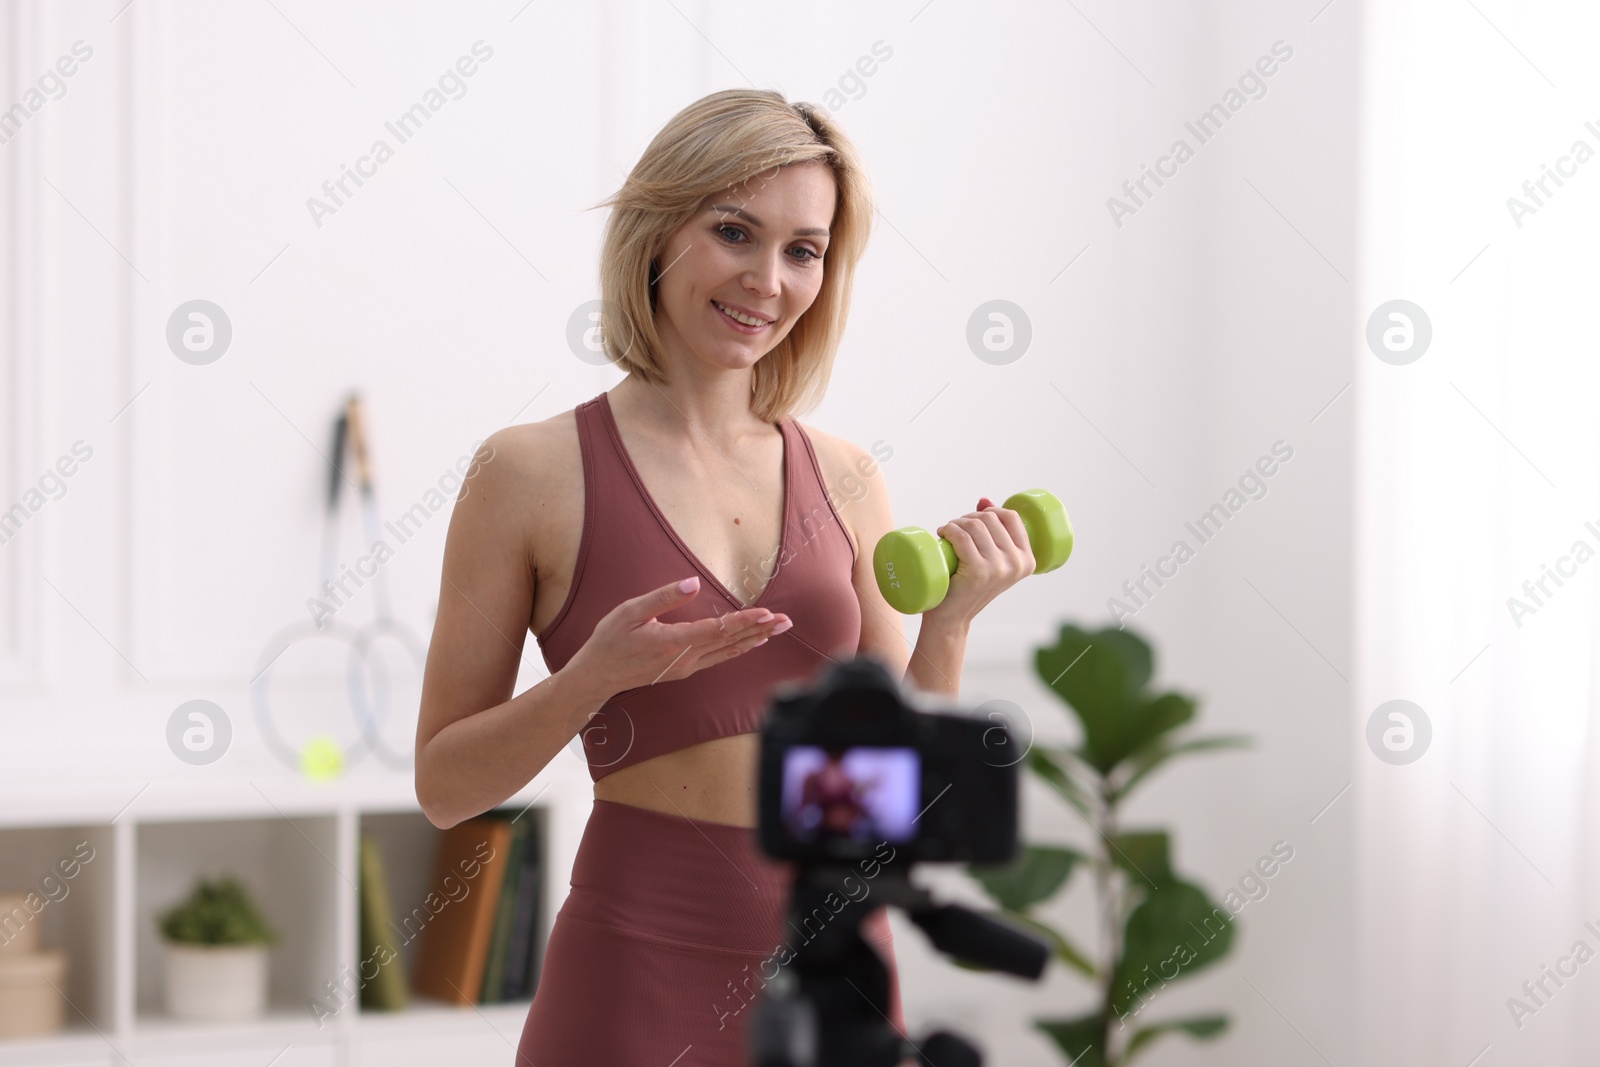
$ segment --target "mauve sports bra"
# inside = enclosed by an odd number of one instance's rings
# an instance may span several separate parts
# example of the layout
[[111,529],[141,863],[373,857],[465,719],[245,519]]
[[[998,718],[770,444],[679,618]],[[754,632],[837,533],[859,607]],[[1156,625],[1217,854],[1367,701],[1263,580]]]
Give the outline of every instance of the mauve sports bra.
[[[752,650],[681,679],[640,686],[613,695],[580,733],[592,776],[595,781],[616,770],[705,740],[759,730],[775,686],[784,681],[812,681],[830,661],[854,657],[860,638],[860,606],[851,580],[856,554],[828,494],[810,440],[798,423],[786,419],[778,424],[784,440],[784,514],[780,548],[771,577],[752,605],[790,616],[794,626]],[[585,479],[584,527],[571,586],[561,610],[536,639],[552,674],[564,666],[591,635],[597,623],[618,604],[698,571],[701,579],[700,593],[689,603],[657,617],[664,622],[691,621],[745,608],[681,541],[651,497],[625,449],[605,392],[575,408]]]

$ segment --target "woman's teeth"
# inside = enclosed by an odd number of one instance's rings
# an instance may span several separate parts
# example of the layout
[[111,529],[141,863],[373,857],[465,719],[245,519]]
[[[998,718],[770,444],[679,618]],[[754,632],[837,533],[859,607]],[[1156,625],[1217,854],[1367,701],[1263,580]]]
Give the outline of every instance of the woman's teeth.
[[714,305],[725,314],[742,324],[752,327],[766,325],[769,320],[763,320],[754,318],[732,310],[713,300]]

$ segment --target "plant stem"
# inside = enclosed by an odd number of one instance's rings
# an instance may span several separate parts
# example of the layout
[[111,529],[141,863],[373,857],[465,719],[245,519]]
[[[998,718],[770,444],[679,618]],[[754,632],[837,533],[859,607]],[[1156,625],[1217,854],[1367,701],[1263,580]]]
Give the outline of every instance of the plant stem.
[[1112,856],[1112,839],[1117,831],[1117,814],[1109,782],[1102,779],[1097,783],[1095,816],[1099,843],[1096,866],[1097,895],[1104,929],[1104,996],[1101,1012],[1100,1026],[1102,1058],[1106,1067],[1114,1067],[1121,1059],[1112,1050],[1113,1036],[1112,1021],[1116,979],[1121,948],[1116,886],[1117,875]]

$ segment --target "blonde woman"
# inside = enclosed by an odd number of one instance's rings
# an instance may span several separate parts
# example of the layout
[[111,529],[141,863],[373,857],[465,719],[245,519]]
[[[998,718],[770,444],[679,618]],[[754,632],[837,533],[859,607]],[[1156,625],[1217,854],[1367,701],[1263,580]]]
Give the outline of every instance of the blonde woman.
[[[601,266],[605,351],[628,375],[615,388],[546,421],[500,429],[484,444],[482,464],[452,513],[417,736],[416,793],[431,822],[445,828],[501,804],[581,734],[596,794],[571,875],[571,890],[553,925],[519,1050],[519,1065],[745,1065],[747,1030],[761,986],[805,939],[783,916],[791,868],[764,857],[755,841],[758,732],[775,684],[812,679],[832,661],[871,654],[912,688],[956,696],[969,624],[983,606],[1034,568],[1019,516],[989,503],[938,528],[960,558],[947,599],[924,616],[915,650],[875,585],[871,549],[892,526],[888,492],[875,459],[860,447],[794,421],[821,399],[845,325],[854,271],[864,251],[874,208],[856,150],[826,114],[772,92],[730,89],[687,106],[656,135],[610,205]],[[866,897],[863,930],[892,969],[888,1019],[905,1032],[886,913]],[[526,632],[535,634],[551,677],[512,697]]]

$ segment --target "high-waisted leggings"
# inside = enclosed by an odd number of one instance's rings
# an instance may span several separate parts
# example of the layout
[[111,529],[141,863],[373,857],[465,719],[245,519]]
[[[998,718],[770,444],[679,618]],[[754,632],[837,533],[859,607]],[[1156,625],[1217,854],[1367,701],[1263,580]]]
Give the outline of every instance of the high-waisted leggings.
[[[789,928],[785,914],[793,867],[762,854],[754,829],[672,815],[596,798],[577,851],[567,897],[553,924],[518,1050],[517,1067],[744,1067],[751,1062],[747,1033],[764,980],[775,975],[782,945],[797,950],[805,938]],[[905,1034],[892,942],[885,908],[876,905],[862,921],[862,933],[890,968],[890,1023]]]

